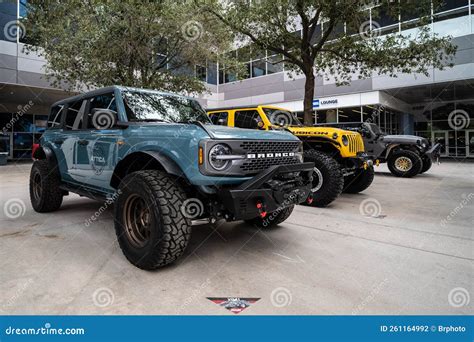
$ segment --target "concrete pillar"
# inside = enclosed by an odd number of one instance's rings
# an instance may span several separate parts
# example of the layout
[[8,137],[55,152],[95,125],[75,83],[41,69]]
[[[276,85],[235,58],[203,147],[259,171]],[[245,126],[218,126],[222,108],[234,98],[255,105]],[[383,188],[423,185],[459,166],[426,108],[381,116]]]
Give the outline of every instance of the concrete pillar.
[[403,113],[400,115],[399,126],[399,134],[412,135],[414,134],[414,118],[412,114],[407,113]]

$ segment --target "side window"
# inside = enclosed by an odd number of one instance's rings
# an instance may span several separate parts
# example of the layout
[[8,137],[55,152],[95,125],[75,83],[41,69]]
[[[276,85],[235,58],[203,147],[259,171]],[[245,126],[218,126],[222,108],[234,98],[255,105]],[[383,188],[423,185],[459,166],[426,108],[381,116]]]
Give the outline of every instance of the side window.
[[52,108],[48,119],[48,128],[52,129],[55,128],[59,128],[61,124],[61,120],[63,112],[64,105],[59,105]]
[[85,108],[87,101],[85,100],[78,100],[80,101],[72,102],[70,103],[66,113],[65,124],[65,129],[68,130],[76,130],[80,128],[81,128],[82,124],[83,116],[85,109]]
[[258,124],[262,121],[260,116],[257,110],[244,110],[240,111],[236,111],[235,113],[234,124],[235,127],[243,128],[256,129],[260,128]]
[[108,109],[117,112],[117,108],[114,93],[108,93],[104,94],[98,95],[90,99],[89,108],[87,112],[87,122],[86,127],[89,129],[93,129],[98,128],[94,126],[93,117],[95,111],[101,109]]
[[218,112],[210,114],[210,118],[213,124],[227,126],[228,122],[228,112]]

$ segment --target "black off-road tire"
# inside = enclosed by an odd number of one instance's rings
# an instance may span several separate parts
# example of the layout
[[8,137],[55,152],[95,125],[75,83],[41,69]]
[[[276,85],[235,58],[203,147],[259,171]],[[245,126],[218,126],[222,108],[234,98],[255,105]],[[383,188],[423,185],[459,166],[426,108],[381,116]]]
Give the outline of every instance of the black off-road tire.
[[[114,212],[115,229],[120,248],[125,256],[133,265],[145,270],[153,270],[164,266],[173,262],[183,254],[191,237],[191,220],[184,215],[183,205],[186,199],[185,193],[175,180],[162,171],[154,170],[144,170],[130,173],[121,181],[118,191],[118,198],[115,205]],[[137,198],[142,201],[147,210],[148,231],[142,245],[136,243],[131,236],[131,225],[126,223],[139,221],[136,214],[138,210],[133,212],[135,219],[127,219],[131,214],[127,217],[129,202]]]
[[[392,153],[389,157],[387,161],[388,167],[392,174],[398,177],[403,177],[408,178],[416,176],[422,170],[423,162],[420,156],[416,153],[412,151],[408,150],[399,150]],[[399,158],[405,158],[409,159],[411,163],[411,167],[406,170],[402,170],[396,167],[396,163]]]
[[375,174],[373,166],[371,166],[366,169],[361,169],[356,171],[356,173],[345,178],[344,183],[344,192],[349,193],[358,193],[363,191],[367,189],[372,183],[374,179]]
[[425,155],[422,158],[423,165],[421,170],[420,173],[420,174],[424,173],[429,170],[432,166],[432,159]]
[[[304,152],[304,162],[315,162],[315,170],[313,173],[313,186],[312,190],[313,200],[310,206],[321,207],[325,207],[335,200],[342,192],[344,184],[344,178],[338,162],[333,158],[321,152],[314,150],[308,150]],[[322,176],[322,185],[320,182],[319,176],[316,171],[317,168]]]
[[272,213],[268,213],[265,218],[258,217],[251,220],[246,220],[244,221],[255,226],[259,228],[272,228],[278,225],[288,219],[294,209],[294,205],[287,207],[280,210]]
[[59,171],[56,167],[52,167],[48,160],[37,160],[33,163],[30,174],[29,189],[31,203],[34,210],[42,213],[55,211],[59,209],[63,200],[63,192],[59,187],[61,181]]

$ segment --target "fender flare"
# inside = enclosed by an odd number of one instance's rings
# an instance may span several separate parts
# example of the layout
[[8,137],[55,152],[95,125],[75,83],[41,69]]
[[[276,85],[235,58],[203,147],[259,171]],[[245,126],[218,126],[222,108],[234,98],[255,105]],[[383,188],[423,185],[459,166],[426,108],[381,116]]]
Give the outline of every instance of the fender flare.
[[148,154],[159,162],[167,173],[177,176],[184,176],[184,173],[176,162],[172,159],[164,154],[160,152],[154,151],[142,151],[142,153]]
[[[129,167],[133,164],[132,161],[137,160],[134,158],[138,158],[146,156],[156,161],[163,170],[169,174],[179,177],[183,177],[186,178],[184,173],[178,164],[172,159],[168,156],[161,152],[157,151],[138,151],[127,155],[121,160],[116,164],[110,183],[113,188],[118,188],[120,182],[123,177],[127,174],[130,169]],[[138,168],[138,170],[142,168]]]

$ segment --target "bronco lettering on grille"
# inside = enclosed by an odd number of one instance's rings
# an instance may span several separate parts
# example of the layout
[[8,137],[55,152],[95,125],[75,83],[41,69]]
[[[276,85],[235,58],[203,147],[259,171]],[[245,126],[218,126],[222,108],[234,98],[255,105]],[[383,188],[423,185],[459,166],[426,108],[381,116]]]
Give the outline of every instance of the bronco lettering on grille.
[[296,156],[294,152],[283,152],[281,153],[257,153],[247,154],[247,159],[252,159],[271,158],[292,157]]

